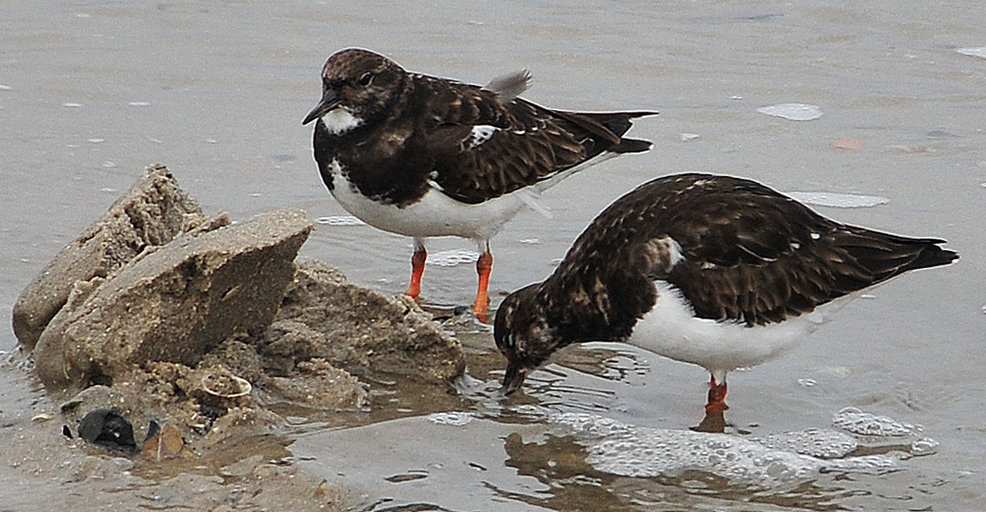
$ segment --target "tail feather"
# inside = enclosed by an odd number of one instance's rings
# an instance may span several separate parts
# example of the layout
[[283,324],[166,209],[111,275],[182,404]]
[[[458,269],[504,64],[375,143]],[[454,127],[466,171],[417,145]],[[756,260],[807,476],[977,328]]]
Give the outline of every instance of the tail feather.
[[657,115],[657,112],[646,111],[624,112],[606,112],[602,113],[590,112],[554,111],[556,116],[606,141],[611,145],[616,145],[620,143],[620,137],[629,130],[632,124],[629,120],[648,115]]
[[633,153],[647,151],[652,147],[652,142],[646,140],[638,139],[622,138],[619,143],[608,148],[607,150],[616,153]]
[[620,138],[620,141],[606,150],[618,154],[642,152],[649,150],[652,146],[652,142],[646,140],[625,138],[622,137],[629,129],[632,125],[631,120],[636,118],[653,115],[658,115],[658,112],[644,111],[637,111],[633,112],[603,113],[595,113],[585,114],[601,124]]
[[925,240],[926,244],[919,254],[909,263],[901,268],[901,273],[907,271],[944,265],[949,264],[959,258],[956,252],[939,247],[937,244],[945,243],[945,240],[938,240],[931,239]]
[[854,258],[874,276],[874,282],[881,282],[909,271],[949,264],[959,257],[956,252],[940,247],[944,240],[928,238],[911,238],[859,228],[853,228],[841,245],[846,248]]
[[578,115],[586,117],[603,126],[614,134],[620,137],[628,131],[632,125],[631,120],[638,118],[647,116],[658,115],[657,111],[632,111],[630,112],[599,112],[577,113]]

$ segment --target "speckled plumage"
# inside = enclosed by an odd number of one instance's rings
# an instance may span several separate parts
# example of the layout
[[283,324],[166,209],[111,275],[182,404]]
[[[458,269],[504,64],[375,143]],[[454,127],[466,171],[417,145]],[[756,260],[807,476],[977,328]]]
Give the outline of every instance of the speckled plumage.
[[479,314],[485,311],[485,284],[492,261],[488,240],[525,206],[535,205],[536,194],[570,174],[614,154],[646,151],[651,142],[622,137],[636,117],[657,114],[649,111],[602,113],[584,113],[547,109],[518,97],[527,87],[531,77],[525,71],[497,78],[484,87],[408,72],[386,57],[366,50],[348,48],[329,57],[322,71],[323,97],[303,121],[304,125],[316,119],[313,142],[315,158],[324,184],[345,209],[374,227],[415,238],[414,272],[408,295],[417,296],[425,254],[424,238],[436,236],[458,236],[477,240],[481,251],[480,288],[474,310]]
[[[531,78],[525,73],[514,74],[483,87],[404,71],[398,64],[374,52],[350,48],[330,56],[323,69],[323,100],[305,120],[306,124],[333,109],[343,108],[362,121],[358,126],[339,134],[331,133],[323,123],[315,123],[314,151],[323,179],[331,191],[337,185],[327,169],[332,159],[337,159],[347,180],[366,197],[400,206],[418,201],[432,183],[454,200],[468,204],[480,203],[532,185],[607,151],[620,153],[643,151],[651,147],[648,141],[620,138],[630,127],[631,119],[655,112],[585,113],[551,110],[517,97]],[[470,144],[477,125],[496,130],[481,145]]]
[[[518,290],[503,300],[495,319],[495,341],[509,361],[503,387],[507,393],[518,388],[528,372],[540,366],[554,351],[573,343],[588,341],[627,341],[670,357],[698,364],[724,379],[726,371],[772,358],[810,327],[786,330],[825,305],[912,270],[948,264],[958,256],[938,246],[945,241],[929,238],[910,238],[843,224],[823,217],[798,202],[756,182],[733,177],[698,174],[684,174],[655,179],[626,194],[600,213],[577,239],[560,265],[547,280]],[[678,304],[688,312],[686,321],[662,310],[660,301]],[[642,340],[641,332],[682,337],[678,340]],[[652,323],[656,319],[681,321],[683,328],[670,328]],[[720,338],[692,351],[704,342],[699,333],[709,333]]]

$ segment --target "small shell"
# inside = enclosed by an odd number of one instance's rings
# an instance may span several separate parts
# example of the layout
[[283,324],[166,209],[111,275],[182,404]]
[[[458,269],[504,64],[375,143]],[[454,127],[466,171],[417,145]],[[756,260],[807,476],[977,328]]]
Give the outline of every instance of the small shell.
[[237,376],[227,373],[217,373],[205,374],[201,381],[204,390],[210,394],[223,398],[234,398],[244,396],[250,393],[252,389],[250,382]]

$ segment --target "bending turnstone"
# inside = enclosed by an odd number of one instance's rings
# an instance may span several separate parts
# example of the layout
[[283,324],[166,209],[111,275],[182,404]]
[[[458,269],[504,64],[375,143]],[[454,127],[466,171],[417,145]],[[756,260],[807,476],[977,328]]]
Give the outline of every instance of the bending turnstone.
[[705,416],[697,430],[723,432],[727,371],[752,366],[776,357],[801,337],[813,331],[830,312],[861,291],[911,270],[948,264],[959,256],[939,246],[944,240],[905,237],[838,223],[771,189],[747,179],[700,174],[685,174],[655,179],[626,194],[603,211],[576,240],[560,265],[547,280],[519,289],[507,297],[497,310],[494,326],[495,342],[508,361],[502,389],[506,395],[520,388],[527,374],[542,365],[555,351],[573,343],[592,341],[622,341],[678,361],[700,365],[712,373]]
[[530,76],[526,71],[497,78],[484,87],[408,72],[384,56],[362,49],[345,49],[329,57],[322,70],[323,96],[302,124],[315,120],[314,153],[325,186],[347,211],[376,228],[413,237],[412,278],[406,294],[417,298],[427,255],[424,238],[440,236],[457,236],[477,240],[481,254],[476,266],[480,281],[473,309],[484,322],[488,299],[487,289],[492,260],[488,241],[525,205],[535,206],[536,195],[565,177],[607,156],[649,150],[650,141],[620,138],[631,126],[630,120],[657,112],[582,113],[547,109],[517,97],[529,86]]

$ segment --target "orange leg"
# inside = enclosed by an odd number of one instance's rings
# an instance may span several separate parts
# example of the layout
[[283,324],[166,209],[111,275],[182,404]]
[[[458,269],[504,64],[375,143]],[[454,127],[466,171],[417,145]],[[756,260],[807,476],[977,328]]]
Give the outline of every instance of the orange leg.
[[725,381],[718,383],[713,375],[710,380],[710,386],[708,394],[708,402],[705,407],[705,417],[697,427],[693,427],[692,430],[704,432],[723,433],[726,425],[723,412],[729,408],[725,402],[725,398],[727,393],[727,385]]
[[412,272],[411,281],[405,295],[416,299],[420,294],[421,288],[421,280],[424,270],[427,257],[427,252],[424,245],[415,240],[415,250],[412,256]]
[[726,410],[730,407],[724,402],[727,392],[727,382],[717,383],[714,375],[710,380],[710,388],[708,394],[708,402],[706,406],[706,412],[721,412]]
[[478,319],[483,323],[487,323],[487,310],[489,305],[488,286],[493,261],[493,257],[488,247],[480,256],[476,263],[476,267],[479,278],[476,298],[473,306],[473,310]]

